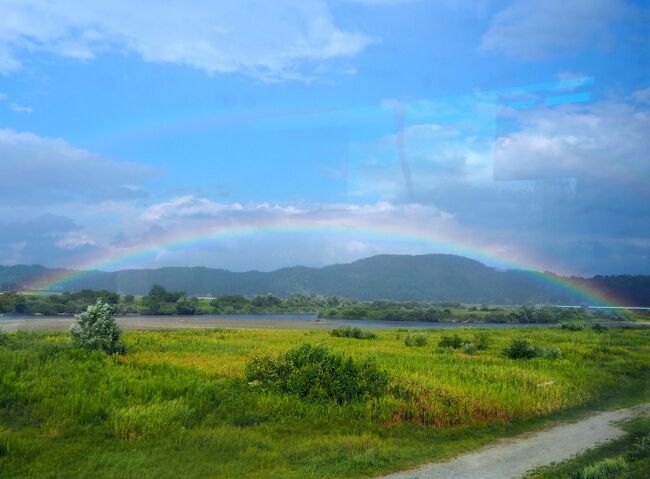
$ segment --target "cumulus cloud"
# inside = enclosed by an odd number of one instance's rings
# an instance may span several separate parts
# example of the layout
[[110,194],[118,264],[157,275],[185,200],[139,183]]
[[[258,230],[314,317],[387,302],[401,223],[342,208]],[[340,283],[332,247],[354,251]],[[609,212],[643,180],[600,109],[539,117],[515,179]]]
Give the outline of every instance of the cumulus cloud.
[[[410,122],[402,131],[405,155],[409,160],[415,194],[408,197],[400,169],[395,133],[355,147],[354,184],[363,195],[382,198],[395,205],[415,201],[423,205],[432,205],[452,215],[457,225],[472,230],[490,242],[520,245],[556,263],[547,268],[558,270],[557,264],[565,265],[565,271],[581,273],[647,271],[648,250],[640,246],[626,249],[622,239],[644,237],[650,230],[649,191],[647,180],[650,175],[647,153],[650,149],[650,114],[644,101],[646,92],[642,89],[627,96],[611,96],[609,100],[589,103],[499,111],[495,100],[478,96],[434,102],[417,102],[406,106],[406,117]],[[596,262],[593,257],[594,244],[603,251]]]
[[145,165],[116,161],[101,157],[85,150],[77,148],[60,139],[43,137],[25,132],[19,132],[9,129],[0,129],[0,173],[3,183],[0,193],[0,205],[45,204],[74,201],[96,202],[113,199],[120,200],[139,198],[147,194],[133,182],[143,182],[157,173],[153,168]]
[[496,52],[523,59],[538,59],[562,52],[576,50],[607,39],[610,24],[625,17],[629,13],[629,9],[623,0],[575,0],[568,2],[560,0],[517,0],[495,15],[487,31],[481,39],[480,50],[486,52]]
[[372,41],[366,36],[356,31],[345,31],[337,27],[325,2],[321,0],[278,1],[250,0],[242,2],[212,2],[207,0],[167,1],[141,0],[135,10],[131,2],[120,0],[108,2],[79,2],[71,0],[44,3],[37,0],[10,0],[1,3],[0,12],[0,72],[10,73],[20,68],[20,52],[25,51],[44,51],[81,60],[91,60],[106,50],[134,52],[147,62],[180,64],[210,73],[240,73],[271,80],[307,77],[300,69],[305,64],[316,66],[330,60],[355,56]]
[[[303,205],[258,203],[220,203],[205,197],[187,195],[145,206],[131,205],[128,217],[103,222],[102,228],[64,224],[62,228],[30,234],[16,226],[19,222],[6,226],[16,232],[2,249],[2,262],[41,263],[58,266],[85,264],[80,258],[90,258],[89,266],[124,257],[143,250],[152,250],[150,255],[138,255],[138,264],[114,262],[115,267],[159,267],[167,265],[200,265],[236,269],[270,269],[297,264],[320,265],[357,259],[372,254],[387,252],[416,254],[431,252],[432,244],[441,244],[437,251],[444,251],[445,246],[479,239],[459,226],[452,215],[433,206],[410,204],[396,205],[386,202],[361,204],[347,203],[331,203]],[[20,249],[20,254],[9,253],[10,244]],[[482,249],[493,247],[492,242],[483,242]],[[493,245],[501,249],[503,244]]]
[[[480,94],[471,94],[434,101],[426,100],[415,101],[402,105],[407,124],[396,132],[379,137],[361,141],[354,145],[352,162],[356,163],[351,170],[350,183],[352,192],[359,196],[376,196],[393,202],[421,200],[432,190],[438,190],[449,183],[458,181],[481,184],[492,180],[492,153],[496,109],[494,99],[486,98]],[[402,162],[407,162],[410,173],[412,188],[408,188],[408,183],[402,171]]]
[[521,126],[517,131],[497,138],[495,152],[496,177],[500,179],[526,179],[571,178],[607,180],[611,185],[620,184],[633,188],[641,179],[650,177],[650,167],[646,157],[650,149],[650,113],[623,102],[603,102],[582,106],[569,106],[557,108],[543,108],[511,113]]
[[87,234],[83,233],[77,223],[68,217],[46,213],[33,218],[11,221],[0,221],[0,264],[28,264],[53,262],[59,264],[80,254],[87,254],[95,241]]

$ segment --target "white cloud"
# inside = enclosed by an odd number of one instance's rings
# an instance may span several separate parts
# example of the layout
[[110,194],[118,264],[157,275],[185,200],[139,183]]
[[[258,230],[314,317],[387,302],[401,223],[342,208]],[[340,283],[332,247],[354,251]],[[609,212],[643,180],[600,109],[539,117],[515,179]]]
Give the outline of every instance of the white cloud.
[[264,0],[213,2],[207,0],[169,1],[140,0],[135,9],[132,2],[124,0],[79,2],[72,0],[45,2],[34,0],[7,0],[0,6],[0,72],[9,73],[19,69],[21,52],[44,51],[82,60],[90,60],[105,50],[133,52],[148,62],[179,64],[203,70],[210,74],[223,73],[240,73],[271,80],[307,77],[301,69],[304,64],[317,66],[326,61],[356,55],[370,43],[370,39],[361,33],[342,30],[336,26],[325,2],[321,0],[276,0],[271,2]]
[[[482,184],[492,181],[493,150],[496,103],[477,94],[452,97],[435,101],[425,100],[415,101],[404,104],[404,116],[410,123],[400,131],[354,145],[354,167],[350,176],[351,189],[354,194],[362,196],[378,196],[392,201],[420,199],[452,181],[461,181],[476,184]],[[409,188],[402,162],[406,163],[411,175],[412,193],[408,194]]]
[[605,180],[611,184],[624,185],[628,187],[641,186],[640,181],[650,175],[650,165],[647,160],[647,155],[650,150],[650,113],[621,102],[604,102],[579,107],[545,108],[534,110],[526,110],[514,114],[521,124],[519,131],[497,138],[495,153],[495,172],[499,178],[512,179],[576,178]]
[[55,245],[61,248],[68,249],[73,249],[78,248],[84,246],[92,246],[96,245],[96,241],[89,235],[85,233],[78,231],[73,231],[68,233],[63,237],[57,241],[56,241]]
[[10,105],[11,110],[18,113],[31,113],[33,112],[33,108],[26,106],[21,105],[14,102],[13,101]]
[[154,222],[166,219],[191,218],[205,218],[218,216],[227,211],[240,211],[244,208],[238,203],[234,203],[230,205],[217,203],[205,198],[200,198],[190,195],[186,195],[150,206],[142,213],[141,219],[145,221]]
[[509,56],[527,59],[536,59],[563,52],[579,49],[607,39],[609,23],[622,19],[628,12],[628,8],[622,0],[574,0],[570,1],[558,0],[516,0],[509,6],[495,15],[488,30],[482,37],[480,49],[486,52],[500,52]]
[[49,204],[74,201],[96,202],[113,199],[122,200],[142,197],[145,193],[133,186],[133,182],[142,182],[158,173],[152,167],[133,163],[114,161],[75,147],[60,139],[41,137],[31,133],[19,132],[9,129],[0,129],[0,177],[2,181],[0,192],[0,205],[17,206],[25,204]]
[[650,87],[647,87],[647,88],[635,91],[630,95],[630,98],[638,102],[643,103],[650,103]]

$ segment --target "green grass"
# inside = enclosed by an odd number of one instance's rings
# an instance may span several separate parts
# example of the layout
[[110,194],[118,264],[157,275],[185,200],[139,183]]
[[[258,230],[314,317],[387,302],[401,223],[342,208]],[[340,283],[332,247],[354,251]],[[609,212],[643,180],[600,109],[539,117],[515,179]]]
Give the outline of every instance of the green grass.
[[[650,470],[650,417],[642,417],[628,422],[623,426],[626,431],[625,436],[588,451],[562,463],[540,468],[529,474],[525,479],[596,479],[646,479]],[[646,447],[639,447],[642,443]]]
[[[372,342],[331,336],[327,331],[265,330],[192,330],[124,333],[127,355],[110,357],[74,349],[66,333],[8,333],[0,344],[0,478],[92,477],[96,478],[249,477],[368,477],[425,462],[446,458],[502,437],[540,426],[553,419],[578,416],[595,407],[618,407],[649,399],[650,330],[575,331],[530,328],[487,331],[489,348],[474,353],[438,348],[443,331],[426,331],[426,347],[406,347],[404,331],[381,331]],[[259,387],[244,380],[246,365],[256,356],[276,357],[303,343],[322,344],[335,353],[361,360],[371,358],[390,375],[389,392],[383,398],[340,404],[334,401],[305,401],[294,395]],[[560,347],[562,358],[507,359],[502,352],[514,338],[524,338],[541,348]],[[458,329],[463,341],[475,341],[476,329]]]

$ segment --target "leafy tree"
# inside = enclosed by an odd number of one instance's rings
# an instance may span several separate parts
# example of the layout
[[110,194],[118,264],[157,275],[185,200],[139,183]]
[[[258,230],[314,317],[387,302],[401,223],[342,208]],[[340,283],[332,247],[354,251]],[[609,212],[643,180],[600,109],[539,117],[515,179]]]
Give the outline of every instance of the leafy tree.
[[125,350],[124,346],[120,339],[121,335],[121,330],[116,323],[114,317],[114,310],[113,306],[98,299],[94,305],[89,305],[85,312],[76,316],[76,323],[71,327],[70,332],[74,342],[83,349],[92,350],[101,350],[108,354],[123,354]]
[[20,294],[13,292],[9,292],[7,293],[0,293],[0,314],[15,311],[16,304],[18,304],[21,300]]
[[241,311],[246,309],[249,305],[249,301],[245,296],[241,295],[226,295],[215,298],[211,301],[211,305],[214,311],[218,313],[236,311]]
[[194,301],[190,298],[186,296],[181,296],[176,302],[176,310],[177,314],[186,315],[191,315],[195,314],[196,310],[196,305]]
[[142,303],[145,308],[146,313],[152,314],[156,314],[160,313],[162,301],[156,297],[146,296],[142,298]]
[[161,285],[157,284],[154,284],[151,289],[148,295],[148,297],[159,301],[160,302],[166,301],[167,297],[167,292],[165,288]]
[[281,298],[271,294],[265,295],[257,295],[252,298],[251,303],[253,306],[259,308],[281,306],[282,302]]

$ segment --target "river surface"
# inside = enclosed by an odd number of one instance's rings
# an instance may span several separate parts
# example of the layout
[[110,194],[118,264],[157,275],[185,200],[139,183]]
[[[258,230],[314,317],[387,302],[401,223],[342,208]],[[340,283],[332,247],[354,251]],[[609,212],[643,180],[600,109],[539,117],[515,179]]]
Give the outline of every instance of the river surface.
[[[411,329],[444,329],[464,327],[503,328],[531,327],[550,327],[555,325],[548,324],[499,323],[437,322],[402,321],[337,319],[319,319],[313,314],[265,314],[259,315],[244,314],[240,315],[137,315],[116,317],[118,324],[126,329],[166,329],[189,328],[219,328],[288,329],[329,329],[341,326],[354,326],[378,329],[406,328]],[[18,329],[67,329],[75,319],[69,316],[40,316],[6,315],[0,317],[0,325],[7,331],[14,331]]]

